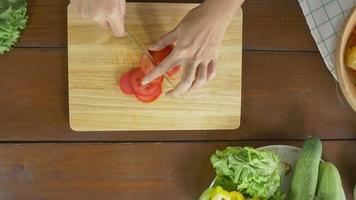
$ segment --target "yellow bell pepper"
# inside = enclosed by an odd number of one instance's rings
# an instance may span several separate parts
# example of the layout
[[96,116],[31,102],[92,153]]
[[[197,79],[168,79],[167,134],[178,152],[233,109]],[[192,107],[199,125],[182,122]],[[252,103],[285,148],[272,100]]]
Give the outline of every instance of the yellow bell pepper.
[[235,191],[229,193],[229,192],[224,190],[222,187],[218,186],[216,187],[215,187],[211,194],[211,199],[209,200],[245,200],[244,196],[240,193]]
[[216,187],[215,187],[213,191],[211,196],[211,200],[230,200],[230,196],[229,192],[225,191],[222,187],[218,186]]
[[355,70],[356,70],[356,46],[348,48],[346,50],[346,57],[345,64],[351,68]]
[[244,196],[240,193],[239,192],[233,191],[234,192],[230,192],[230,194],[231,200],[245,200]]

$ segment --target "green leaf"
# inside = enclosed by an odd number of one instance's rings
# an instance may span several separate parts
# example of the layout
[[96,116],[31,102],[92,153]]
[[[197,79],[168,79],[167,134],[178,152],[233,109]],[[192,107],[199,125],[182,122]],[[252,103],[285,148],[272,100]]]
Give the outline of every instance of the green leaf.
[[26,15],[27,9],[27,5],[26,0],[1,0],[0,3],[0,55],[7,51],[9,51],[11,47],[15,44],[20,36],[21,31],[25,28],[28,19]]
[[278,155],[268,151],[257,150],[250,147],[229,147],[222,151],[218,151],[213,155],[211,157],[211,162],[217,174],[217,178],[214,185],[218,185],[229,191],[238,191],[251,197],[257,197],[261,199],[272,199],[276,200],[283,199],[284,194],[280,192],[282,169],[283,169],[282,164]]

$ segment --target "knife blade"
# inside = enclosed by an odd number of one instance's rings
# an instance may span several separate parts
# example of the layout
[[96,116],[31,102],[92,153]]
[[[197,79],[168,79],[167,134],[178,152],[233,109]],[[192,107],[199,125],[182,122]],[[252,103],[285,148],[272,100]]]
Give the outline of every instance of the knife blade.
[[[148,57],[151,62],[152,62],[156,67],[157,63],[152,56],[148,51],[148,50],[141,45],[127,30],[125,30],[126,34],[128,37],[132,42],[133,43],[137,46],[146,57]],[[175,87],[173,83],[171,81],[166,75],[165,73],[163,76],[165,80],[169,83],[169,85],[173,88]]]

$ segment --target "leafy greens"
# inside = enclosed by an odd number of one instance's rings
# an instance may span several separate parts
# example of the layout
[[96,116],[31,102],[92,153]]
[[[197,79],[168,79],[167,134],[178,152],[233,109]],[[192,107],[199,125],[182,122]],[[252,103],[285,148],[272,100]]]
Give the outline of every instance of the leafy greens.
[[27,19],[26,13],[27,9],[27,4],[26,0],[1,0],[0,3],[0,55],[9,50],[15,43],[18,39],[20,35],[20,31],[24,29],[26,25]]
[[272,152],[254,149],[250,147],[229,147],[222,151],[218,151],[213,155],[211,157],[211,162],[217,174],[214,186],[220,186],[229,191],[238,191],[251,197],[256,197],[261,199],[276,200],[280,200],[285,198],[285,195],[280,191],[281,181],[281,177],[285,171],[278,155]]

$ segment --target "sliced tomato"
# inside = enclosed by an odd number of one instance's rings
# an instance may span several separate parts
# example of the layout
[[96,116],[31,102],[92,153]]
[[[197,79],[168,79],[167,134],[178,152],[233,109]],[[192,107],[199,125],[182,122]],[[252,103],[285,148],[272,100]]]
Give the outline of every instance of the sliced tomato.
[[[149,73],[155,66],[154,65],[149,59],[146,55],[142,54],[141,59],[140,66],[141,70],[145,73],[145,75]],[[159,84],[163,82],[163,76],[159,77],[153,81],[152,82],[152,83]]]
[[[160,64],[173,50],[174,46],[173,45],[169,45],[160,51],[150,51],[150,53],[155,61],[156,61],[156,64]],[[167,71],[167,75],[170,77],[174,76],[177,73],[181,70],[181,68],[180,66],[176,66],[171,69],[172,70]]]
[[176,74],[181,70],[181,66],[176,66],[172,68],[165,73],[170,77],[174,76]]
[[166,58],[172,51],[174,46],[172,45],[170,45],[168,46],[163,49],[159,51],[150,51],[150,55],[151,54],[153,58],[156,62],[157,65],[161,63],[160,62]]
[[156,90],[156,92],[148,96],[141,95],[139,94],[135,94],[135,97],[140,101],[145,103],[149,103],[154,101],[161,95],[162,91],[162,87],[160,86],[158,90]]
[[157,78],[150,83],[154,84],[161,84],[163,82],[164,78],[165,77],[161,76]]
[[158,90],[160,90],[161,86],[160,83],[154,83],[152,82],[146,85],[142,85],[141,83],[143,78],[144,78],[145,74],[142,70],[141,68],[134,68],[130,74],[129,78],[131,86],[132,86],[134,93],[140,95],[145,96],[149,96],[153,94]]
[[132,95],[133,93],[133,89],[130,83],[129,78],[130,71],[126,73],[120,78],[119,85],[122,92],[128,95]]

